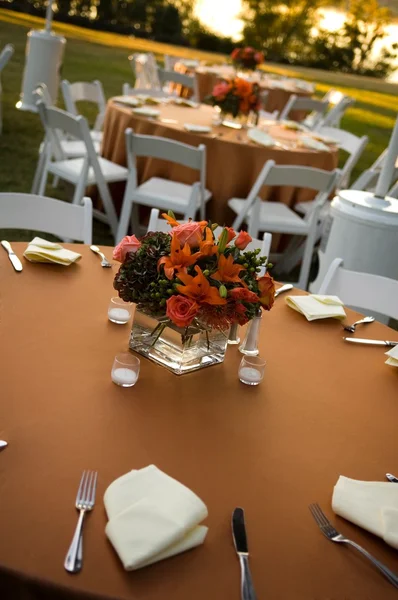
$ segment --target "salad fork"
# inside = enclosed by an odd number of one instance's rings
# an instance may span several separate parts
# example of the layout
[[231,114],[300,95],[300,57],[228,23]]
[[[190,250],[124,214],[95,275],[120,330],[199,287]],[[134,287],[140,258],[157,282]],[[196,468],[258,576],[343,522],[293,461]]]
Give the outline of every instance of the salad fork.
[[392,572],[389,568],[384,565],[363,548],[356,543],[339,533],[330,522],[325,515],[318,504],[311,504],[309,508],[314,519],[325,537],[331,541],[351,545],[372,562],[389,581],[394,587],[398,588],[398,576]]
[[75,506],[80,514],[73,538],[65,559],[64,566],[67,571],[75,574],[81,570],[83,561],[83,548],[82,543],[83,523],[86,512],[93,510],[95,501],[97,477],[97,471],[84,471],[82,475],[76,499]]
[[367,316],[357,321],[351,325],[349,325],[343,326],[344,330],[354,333],[357,325],[362,324],[370,323],[375,321],[375,318],[371,316]]
[[100,250],[98,247],[99,246],[91,245],[90,248],[95,254],[98,254],[101,258],[101,266],[104,268],[111,268],[112,266],[112,264],[107,260],[105,256]]

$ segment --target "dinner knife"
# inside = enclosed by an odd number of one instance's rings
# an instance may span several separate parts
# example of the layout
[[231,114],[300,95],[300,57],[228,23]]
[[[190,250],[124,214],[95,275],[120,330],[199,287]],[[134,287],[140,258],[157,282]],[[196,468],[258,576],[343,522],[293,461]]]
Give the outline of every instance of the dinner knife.
[[398,345],[398,341],[378,340],[369,339],[361,338],[354,338],[344,337],[343,340],[347,342],[361,344],[363,344],[381,346],[394,346]]
[[8,241],[4,240],[0,243],[7,252],[10,260],[15,270],[15,271],[20,272],[23,270],[22,264],[20,260],[13,251],[11,245]]
[[248,561],[249,556],[244,515],[244,510],[239,507],[234,510],[232,517],[232,529],[235,548],[239,558],[241,569],[241,596],[242,600],[256,600],[256,595],[254,589]]
[[0,440],[0,451],[5,448],[8,444],[6,441],[2,440]]
[[276,290],[275,295],[275,297],[277,297],[281,294],[290,290],[293,289],[293,285],[291,284],[286,284]]
[[386,478],[391,482],[398,483],[398,478],[395,476],[389,473],[386,473]]

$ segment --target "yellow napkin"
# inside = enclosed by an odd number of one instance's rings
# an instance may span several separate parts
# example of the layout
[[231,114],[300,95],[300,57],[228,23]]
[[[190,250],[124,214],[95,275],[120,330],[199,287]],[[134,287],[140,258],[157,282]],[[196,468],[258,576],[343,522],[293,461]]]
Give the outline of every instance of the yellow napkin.
[[285,299],[288,306],[301,313],[310,321],[328,318],[337,318],[342,319],[346,317],[346,315],[343,302],[336,296],[324,295],[317,295],[296,296],[289,296]]
[[109,519],[105,532],[115,549],[126,570],[135,570],[193,548],[203,543],[209,528],[198,524],[208,516],[207,507],[192,491],[154,466],[154,464],[140,470],[134,470],[115,480],[107,489],[104,496],[105,508]]
[[75,252],[65,249],[60,244],[47,241],[39,237],[35,237],[30,243],[24,253],[24,257],[31,262],[52,263],[68,266],[81,259],[81,255]]
[[388,357],[385,363],[392,366],[398,367],[398,345],[389,350],[389,351],[385,353]]
[[333,511],[340,516],[380,537],[388,544],[398,549],[398,484],[387,482],[375,482],[359,481],[340,476],[335,486],[332,501]]

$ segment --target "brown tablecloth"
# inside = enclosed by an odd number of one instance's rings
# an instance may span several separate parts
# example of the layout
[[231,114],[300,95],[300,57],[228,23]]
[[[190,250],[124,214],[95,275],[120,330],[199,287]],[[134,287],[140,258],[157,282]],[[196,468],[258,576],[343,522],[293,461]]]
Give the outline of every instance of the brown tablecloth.
[[[67,267],[28,264],[23,258],[24,272],[15,274],[5,252],[0,253],[0,308],[1,366],[0,437],[10,443],[0,454],[0,595],[2,600],[32,600],[60,598],[139,600],[240,600],[240,572],[231,537],[231,514],[236,505],[245,507],[252,574],[258,598],[278,600],[391,600],[396,597],[396,590],[366,561],[351,550],[332,544],[323,537],[309,514],[308,504],[317,500],[338,527],[397,572],[397,553],[378,538],[333,515],[330,504],[333,487],[340,474],[363,480],[382,480],[386,471],[398,472],[397,405],[398,370],[384,364],[384,348],[344,345],[341,324],[333,320],[308,323],[303,316],[288,308],[282,295],[263,319],[260,350],[268,362],[266,376],[259,388],[249,388],[238,382],[237,371],[241,356],[236,347],[229,347],[225,363],[180,378],[142,358],[141,375],[135,388],[124,390],[111,383],[110,372],[115,354],[127,348],[129,328],[107,322],[107,310],[115,269],[101,269],[98,259],[87,247],[76,247],[84,255],[80,263]],[[208,505],[208,537],[202,547],[135,572],[126,573],[104,533],[106,519],[102,499],[106,487],[121,474],[152,463],[190,487]],[[62,566],[78,518],[73,504],[82,470],[86,468],[99,469],[97,504],[85,523],[83,571],[71,577]],[[366,336],[393,340],[397,333],[377,323],[367,326]],[[13,246],[20,258],[27,244],[17,243]],[[351,322],[357,315],[347,310]]]
[[[196,146],[205,144],[207,151],[207,188],[212,192],[213,198],[207,206],[207,216],[220,224],[230,224],[235,216],[226,204],[231,197],[246,197],[266,161],[273,158],[278,164],[285,164],[309,166],[330,170],[337,166],[338,158],[338,150],[334,149],[329,152],[320,152],[297,147],[287,150],[274,147],[270,148],[257,145],[248,140],[246,130],[237,131],[223,126],[214,127],[209,135],[189,132],[184,129],[184,123],[198,124],[211,126],[213,111],[211,107],[203,105],[198,108],[193,108],[170,105],[160,107],[161,114],[159,119],[150,119],[134,114],[129,107],[110,101],[106,110],[102,156],[121,165],[126,165],[125,131],[129,126],[137,133],[165,137]],[[198,173],[178,164],[151,159],[139,159],[138,166],[140,182],[156,176],[191,184],[198,180]],[[313,191],[291,187],[273,188],[272,193],[264,196],[285,203],[292,207],[296,202],[310,200],[314,195]],[[296,133],[277,127],[269,132],[282,137],[290,143],[296,139]],[[113,191],[114,200],[119,210],[122,199],[123,187]]]

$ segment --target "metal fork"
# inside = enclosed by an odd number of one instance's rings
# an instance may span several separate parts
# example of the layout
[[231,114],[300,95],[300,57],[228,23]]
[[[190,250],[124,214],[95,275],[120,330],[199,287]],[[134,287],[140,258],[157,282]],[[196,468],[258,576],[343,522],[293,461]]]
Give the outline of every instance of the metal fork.
[[97,471],[84,471],[81,478],[75,504],[76,508],[80,512],[78,521],[73,538],[65,559],[64,566],[66,570],[72,573],[76,573],[81,570],[83,561],[83,549],[82,545],[83,523],[85,514],[93,509],[95,501],[97,477]]
[[107,260],[105,256],[100,250],[98,247],[99,246],[91,245],[90,248],[94,253],[98,254],[101,258],[101,266],[104,268],[111,268],[112,266],[112,264]]
[[349,325],[343,326],[344,330],[354,333],[357,325],[362,324],[370,323],[375,321],[375,318],[371,316],[367,316],[362,319],[357,321],[351,325]]
[[356,549],[372,562],[390,582],[394,587],[398,588],[398,577],[389,568],[384,565],[363,548],[356,543],[339,533],[329,521],[317,503],[309,505],[309,508],[314,518],[322,533],[330,540],[334,542],[343,543],[353,546]]

